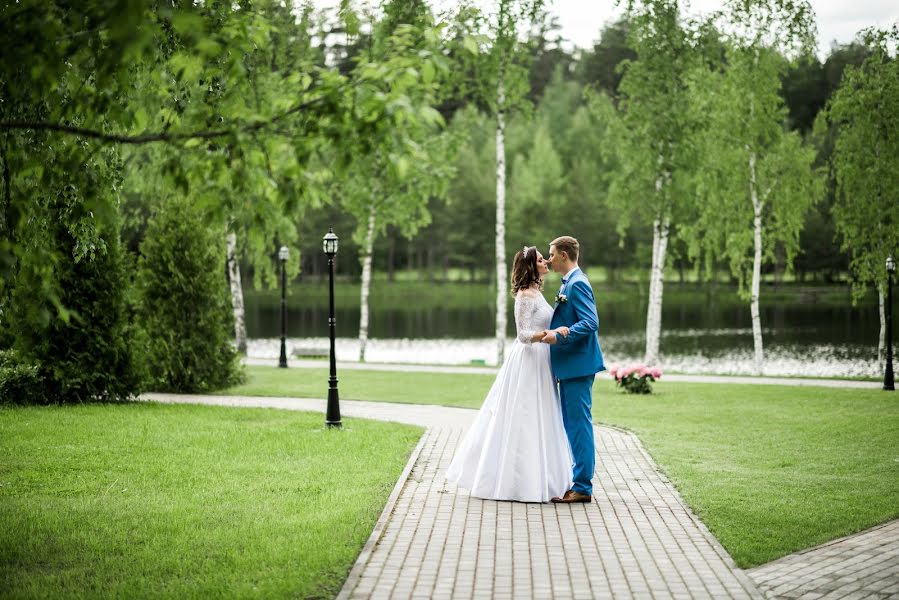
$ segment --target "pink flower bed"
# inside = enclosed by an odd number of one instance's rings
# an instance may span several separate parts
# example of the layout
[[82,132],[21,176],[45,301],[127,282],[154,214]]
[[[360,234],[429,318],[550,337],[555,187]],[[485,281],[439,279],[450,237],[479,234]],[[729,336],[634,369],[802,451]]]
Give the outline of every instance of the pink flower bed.
[[662,370],[657,366],[648,366],[642,363],[632,363],[634,364],[623,365],[613,364],[608,367],[608,371],[616,380],[617,385],[624,388],[628,393],[639,393],[646,394],[651,393],[651,383],[661,378],[662,374]]

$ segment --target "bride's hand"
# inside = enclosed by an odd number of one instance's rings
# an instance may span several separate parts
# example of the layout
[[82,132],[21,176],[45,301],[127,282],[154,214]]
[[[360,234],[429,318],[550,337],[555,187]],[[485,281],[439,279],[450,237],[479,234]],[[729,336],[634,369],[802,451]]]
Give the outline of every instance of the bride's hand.
[[563,326],[556,329],[556,332],[566,338],[567,338],[570,332],[569,328],[565,326]]
[[542,331],[536,332],[537,333],[533,334],[531,338],[531,342],[542,342],[547,333],[546,329]]

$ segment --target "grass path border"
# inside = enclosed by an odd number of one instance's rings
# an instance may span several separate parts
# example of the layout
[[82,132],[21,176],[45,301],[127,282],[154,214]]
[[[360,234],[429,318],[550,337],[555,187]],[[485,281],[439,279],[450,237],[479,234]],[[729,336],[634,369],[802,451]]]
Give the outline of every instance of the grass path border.
[[426,428],[422,434],[395,486],[371,534],[356,559],[335,600],[344,600],[350,597],[350,591],[355,588],[375,547],[380,540],[387,523],[394,510],[397,501],[414,467],[423,448],[425,440],[431,428]]
[[[602,427],[614,430],[632,437],[636,446],[646,459],[667,483],[671,485],[677,492],[677,501],[689,517],[695,522],[697,527],[722,559],[731,569],[747,590],[752,589],[759,589],[757,584],[749,575],[749,569],[740,568],[733,557],[705,523],[686,502],[682,495],[682,491],[668,473],[655,459],[645,446],[637,433],[625,427],[594,421],[594,427]],[[601,474],[597,473],[593,476],[598,478]]]
[[[765,563],[744,570],[747,574],[758,570],[767,569],[782,563],[788,563],[796,559],[796,557],[811,553],[821,552],[831,546],[845,542],[890,526],[898,521],[899,519],[892,519],[863,530],[822,543],[818,545],[794,552]],[[864,548],[860,548],[858,553],[869,551],[871,549]]]

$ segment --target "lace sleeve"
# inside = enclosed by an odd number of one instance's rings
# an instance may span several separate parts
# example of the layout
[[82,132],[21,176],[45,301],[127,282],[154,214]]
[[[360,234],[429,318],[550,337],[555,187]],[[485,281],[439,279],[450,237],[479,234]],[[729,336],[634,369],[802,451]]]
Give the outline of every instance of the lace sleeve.
[[537,332],[541,330],[535,323],[535,319],[539,305],[537,296],[525,293],[519,293],[515,300],[514,311],[518,340],[526,344],[532,344],[531,337]]

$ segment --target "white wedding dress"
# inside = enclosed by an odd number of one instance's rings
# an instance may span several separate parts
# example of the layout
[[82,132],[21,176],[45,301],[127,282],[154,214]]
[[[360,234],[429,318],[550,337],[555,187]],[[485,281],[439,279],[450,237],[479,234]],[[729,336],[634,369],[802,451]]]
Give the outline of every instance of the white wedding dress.
[[447,471],[446,478],[479,498],[528,502],[548,502],[553,496],[562,496],[572,485],[572,455],[563,424],[559,399],[551,370],[549,344],[529,342],[532,335],[549,327],[553,310],[540,293],[532,289],[519,292],[515,300],[515,316],[517,336],[475,421],[464,437]]

